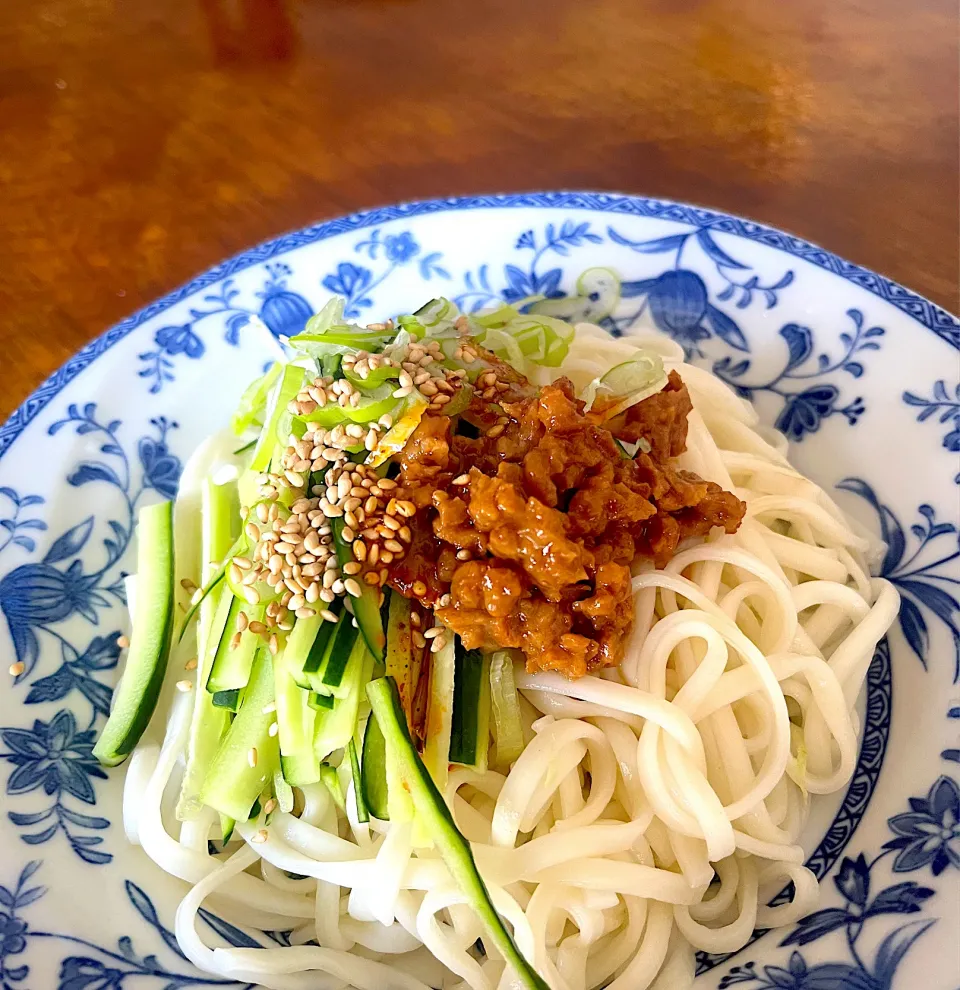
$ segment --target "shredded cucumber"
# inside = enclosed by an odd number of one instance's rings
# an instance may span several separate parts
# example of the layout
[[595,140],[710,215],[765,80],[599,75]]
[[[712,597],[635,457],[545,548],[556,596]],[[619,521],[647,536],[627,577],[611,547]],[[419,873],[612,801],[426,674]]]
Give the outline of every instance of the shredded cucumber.
[[516,972],[520,985],[528,990],[549,990],[548,986],[519,951],[493,905],[489,893],[477,868],[470,845],[457,828],[439,789],[421,761],[407,729],[405,717],[394,681],[389,676],[372,681],[366,688],[373,712],[384,734],[386,747],[392,752],[399,766],[403,784],[408,787],[418,816],[424,820],[447,867],[486,929],[493,944]]
[[122,762],[135,746],[150,720],[156,706],[166,667],[171,634],[174,595],[173,588],[173,502],[163,502],[140,509],[138,524],[138,593],[126,666],[108,721],[93,750],[93,755],[105,766],[114,766]]
[[207,772],[201,794],[203,802],[218,811],[238,821],[248,821],[253,805],[279,768],[280,753],[277,738],[269,734],[269,728],[275,717],[271,707],[274,702],[274,676],[271,655],[264,646],[257,650],[249,684],[243,702]]

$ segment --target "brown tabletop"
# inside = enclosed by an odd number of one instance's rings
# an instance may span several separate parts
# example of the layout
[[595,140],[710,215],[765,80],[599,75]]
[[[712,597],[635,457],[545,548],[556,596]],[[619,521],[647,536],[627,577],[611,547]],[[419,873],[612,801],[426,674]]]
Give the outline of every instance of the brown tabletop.
[[398,200],[460,193],[568,188],[615,190],[697,202],[782,227],[896,279],[955,312],[958,308],[958,12],[953,0],[513,0],[1,0],[0,16],[0,416],[5,415],[50,372],[100,331],[208,266],[262,239],[325,217]]

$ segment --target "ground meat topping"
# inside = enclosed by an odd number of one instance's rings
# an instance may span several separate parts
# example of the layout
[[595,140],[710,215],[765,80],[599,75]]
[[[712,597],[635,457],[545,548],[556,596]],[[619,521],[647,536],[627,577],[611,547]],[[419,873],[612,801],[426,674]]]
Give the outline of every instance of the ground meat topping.
[[[433,606],[438,620],[458,634],[466,649],[518,648],[524,652],[529,670],[556,670],[573,677],[620,662],[633,619],[631,564],[643,557],[665,565],[686,538],[706,536],[715,525],[734,533],[743,517],[744,506],[735,496],[670,462],[685,449],[690,396],[675,371],[664,389],[605,424],[594,422],[565,378],[534,392],[514,371],[507,390],[483,379],[463,417],[480,435],[454,433],[451,417],[426,415],[399,457],[401,486],[418,508],[410,554],[391,571],[390,582],[397,590]],[[628,458],[614,438],[643,446],[634,458]]]

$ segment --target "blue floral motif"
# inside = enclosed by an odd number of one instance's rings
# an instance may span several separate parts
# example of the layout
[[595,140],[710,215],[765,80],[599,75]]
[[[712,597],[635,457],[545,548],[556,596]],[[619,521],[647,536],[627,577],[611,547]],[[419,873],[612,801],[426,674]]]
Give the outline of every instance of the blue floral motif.
[[36,549],[34,536],[28,535],[31,530],[35,532],[47,530],[47,523],[41,519],[31,518],[22,518],[22,514],[32,507],[42,505],[45,500],[39,495],[29,494],[21,496],[12,488],[4,486],[0,488],[0,495],[14,506],[12,515],[0,518],[0,554],[10,545],[18,546],[30,552]]
[[[239,990],[252,990],[252,985],[245,985],[199,973],[192,969],[179,947],[174,933],[162,924],[152,900],[139,886],[128,880],[123,884],[130,904],[177,960],[173,967],[166,966],[155,954],[139,955],[130,936],[119,937],[116,951],[75,936],[31,928],[21,914],[23,910],[43,897],[48,892],[44,886],[29,886],[29,881],[41,867],[41,861],[33,860],[24,867],[13,890],[0,885],[0,989],[5,990],[22,990],[14,986],[26,979],[30,971],[29,964],[10,966],[10,957],[23,954],[31,947],[44,942],[63,943],[86,950],[84,955],[67,955],[61,960],[56,990],[117,990],[152,987],[156,990],[178,990],[185,987],[224,987]],[[230,943],[239,944],[221,931],[221,926],[238,931],[247,946],[252,942],[241,932],[205,910],[200,911],[201,918]]]
[[728,285],[716,295],[721,303],[736,297],[736,307],[742,309],[749,306],[756,295],[763,296],[769,309],[776,305],[779,293],[794,281],[793,271],[787,271],[774,283],[764,286],[756,275],[751,275],[741,282],[734,273],[747,273],[751,269],[721,248],[708,226],[697,226],[691,230],[654,239],[633,241],[611,227],[607,231],[612,241],[641,254],[665,254],[674,256],[673,268],[656,277],[625,282],[621,286],[621,297],[643,299],[640,309],[626,316],[611,318],[609,330],[619,332],[634,323],[649,307],[650,315],[658,329],[674,338],[683,347],[687,357],[703,357],[702,342],[715,336],[736,350],[749,351],[749,346],[743,333],[732,317],[710,301],[706,284],[696,272],[682,267],[682,257],[687,247],[694,243],[714,266],[718,274]]
[[925,798],[910,798],[910,812],[897,815],[888,820],[890,827],[898,836],[886,843],[884,848],[899,851],[892,867],[897,872],[909,872],[929,865],[934,876],[939,876],[948,866],[960,870],[960,789],[955,781],[944,775],[933,784]]
[[[303,296],[290,290],[287,286],[287,277],[293,273],[289,265],[282,263],[265,265],[268,276],[263,288],[257,295],[262,301],[259,316],[274,336],[278,338],[293,336],[303,331],[307,321],[313,313],[313,308]],[[236,314],[232,320],[228,320],[227,341],[234,345],[239,344],[239,330],[247,323]]]
[[[759,972],[753,961],[732,968],[720,981],[718,990],[741,984],[751,984],[753,990],[891,990],[895,973],[909,949],[935,923],[935,919],[921,919],[901,926],[888,933],[879,944],[872,967],[866,964],[857,945],[868,920],[881,916],[921,913],[936,891],[911,880],[886,886],[871,898],[873,874],[883,859],[896,852],[891,868],[894,873],[911,873],[929,866],[935,878],[949,868],[960,870],[960,788],[952,778],[942,775],[933,784],[925,798],[909,797],[910,811],[889,817],[888,826],[895,835],[870,862],[862,852],[854,858],[845,857],[833,881],[844,906],[823,908],[801,919],[779,945],[803,947],[839,930],[844,933],[851,962],[838,961],[809,965],[800,952],[792,952],[786,968],[768,965]],[[948,717],[960,717],[960,708],[955,715],[948,711]]]
[[[938,422],[942,425],[950,423],[952,428],[944,435],[942,446],[952,453],[960,453],[960,382],[955,386],[952,398],[944,380],[937,380],[933,386],[931,399],[925,398],[908,391],[904,392],[902,398],[905,403],[921,410],[917,416],[917,421],[922,423],[939,412]],[[960,472],[954,478],[955,484],[960,484]]]
[[792,952],[786,966],[765,965],[759,973],[755,962],[733,967],[720,981],[718,987],[723,990],[735,985],[752,984],[752,990],[890,990],[897,969],[914,943],[935,923],[934,919],[921,919],[898,927],[885,936],[878,947],[872,966],[865,961],[857,944],[868,920],[881,916],[919,913],[936,891],[911,881],[887,886],[870,899],[872,872],[887,853],[882,853],[869,863],[861,852],[855,859],[845,858],[834,881],[845,906],[822,909],[801,919],[793,930],[779,944],[783,946],[805,946],[835,931],[843,931],[851,961],[836,961],[808,964],[799,950]]
[[224,338],[229,345],[239,346],[240,331],[257,317],[275,337],[294,335],[301,331],[314,309],[304,297],[288,288],[287,279],[293,271],[286,263],[271,263],[264,266],[266,277],[262,289],[255,294],[260,303],[246,307],[238,302],[240,292],[232,278],[225,279],[218,290],[208,293],[202,298],[209,308],[189,308],[189,322],[162,327],[153,334],[156,349],[143,352],[138,356],[143,363],[138,375],[150,383],[150,393],[160,392],[165,384],[175,380],[173,359],[182,356],[195,360],[202,358],[207,348],[197,331],[198,325],[212,317],[219,317],[223,320]]
[[[90,705],[90,724],[79,730],[74,710],[62,709],[48,722],[35,720],[32,729],[0,727],[0,737],[8,749],[0,757],[14,766],[7,783],[7,795],[22,796],[40,789],[55,800],[50,806],[34,812],[8,811],[8,818],[20,828],[42,827],[21,837],[34,846],[62,834],[79,857],[92,865],[110,862],[112,855],[98,848],[103,837],[80,834],[79,830],[106,830],[108,819],[80,813],[63,799],[73,798],[87,804],[95,804],[94,778],[106,777],[91,756],[97,718],[108,714],[112,690],[97,677],[116,666],[120,651],[118,630],[93,635],[83,646],[67,639],[57,626],[78,615],[95,626],[112,602],[125,603],[121,560],[131,540],[139,499],[151,490],[167,499],[175,496],[181,468],[180,460],[170,449],[167,436],[178,424],[160,416],[150,420],[152,431],[137,440],[140,483],[134,481],[135,468],[119,439],[120,420],[102,421],[93,402],[81,407],[73,404],[47,430],[53,436],[68,427],[98,442],[100,457],[80,461],[68,472],[67,481],[73,488],[96,483],[114,488],[124,508],[123,518],[106,520],[103,565],[87,572],[85,553],[97,524],[91,515],[55,538],[41,560],[18,565],[0,578],[0,608],[10,633],[19,669],[13,683],[31,679],[25,703],[29,705],[64,701],[75,691]],[[12,544],[33,553],[34,539],[16,540],[24,526],[23,511],[43,503],[35,496],[11,497],[5,488],[2,493],[15,505],[13,528],[3,526],[10,537],[0,550]],[[33,677],[41,652],[41,636],[59,647],[60,666],[47,676]],[[47,527],[34,525],[28,528],[36,532]]]
[[355,252],[364,253],[373,261],[383,258],[389,265],[376,277],[371,269],[348,261],[340,262],[334,272],[324,277],[321,284],[329,292],[342,296],[345,302],[344,316],[350,319],[359,319],[363,311],[374,304],[370,293],[387,279],[397,269],[419,257],[418,267],[421,278],[428,281],[435,276],[444,279],[450,279],[448,271],[441,266],[442,252],[437,252],[421,255],[421,246],[409,231],[382,236],[381,228],[375,228],[366,239],[359,241],[354,247]]
[[101,831],[110,825],[105,818],[79,813],[63,802],[68,795],[90,806],[97,801],[91,778],[107,779],[92,753],[97,731],[92,729],[78,731],[73,713],[62,709],[49,723],[36,719],[31,730],[12,728],[0,729],[0,739],[7,748],[0,756],[16,767],[8,779],[6,790],[9,795],[23,795],[40,789],[55,800],[48,808],[28,813],[8,811],[8,818],[22,829],[43,824],[41,831],[21,835],[23,841],[33,846],[46,842],[62,831],[76,854],[88,863],[99,865],[110,862],[113,855],[95,848],[103,842],[102,836],[78,835],[69,826]]
[[125,603],[121,574],[111,580],[108,575],[122,557],[132,537],[137,505],[141,497],[151,489],[168,499],[175,494],[181,461],[168,450],[167,434],[178,425],[161,417],[150,420],[156,434],[142,437],[137,446],[142,475],[140,485],[134,490],[130,460],[117,438],[121,421],[100,422],[94,402],[81,408],[71,403],[65,416],[48,427],[50,436],[71,425],[80,436],[99,436],[101,458],[79,462],[66,477],[72,488],[92,483],[105,483],[120,492],[126,512],[124,520],[108,520],[109,535],[102,540],[107,555],[103,566],[88,574],[79,556],[93,533],[95,520],[89,516],[56,539],[40,562],[21,565],[0,578],[0,608],[6,619],[18,661],[24,665],[17,682],[31,674],[41,651],[37,632],[46,632],[61,643],[64,659],[97,670],[101,665],[99,659],[85,664],[80,657],[100,656],[101,647],[92,645],[82,654],[51,627],[77,614],[98,625],[98,612],[110,605],[108,594]]
[[[950,633],[954,647],[954,682],[960,681],[960,602],[955,589],[960,585],[960,577],[945,572],[945,568],[960,558],[957,526],[951,522],[937,522],[935,508],[925,503],[917,508],[919,520],[910,527],[910,533],[917,542],[915,549],[907,556],[907,537],[903,527],[891,509],[880,502],[872,487],[862,479],[848,478],[839,483],[838,487],[863,497],[873,508],[879,519],[882,539],[888,547],[881,565],[881,575],[893,583],[901,594],[899,625],[907,643],[926,669],[929,647],[928,615],[940,621]],[[924,554],[936,557],[924,562]],[[930,550],[935,544],[937,549],[930,555]]]
[[398,235],[389,235],[384,238],[384,253],[388,260],[395,263],[404,264],[419,253],[420,248],[409,231],[405,231]]
[[[713,372],[745,398],[752,400],[758,392],[773,394],[784,402],[774,426],[796,443],[819,429],[824,419],[834,415],[841,415],[853,426],[866,409],[863,399],[858,397],[841,406],[841,391],[836,385],[822,380],[824,376],[840,371],[858,379],[864,374],[863,357],[865,352],[879,350],[879,340],[886,333],[882,327],[867,327],[862,313],[854,309],[847,312],[854,325],[854,333],[840,332],[839,337],[842,347],[838,358],[821,351],[813,363],[814,339],[811,329],[793,323],[787,324],[778,332],[788,348],[783,368],[771,378],[753,384],[743,377],[750,371],[751,363],[746,359],[736,362],[728,355],[713,365]],[[816,379],[817,383],[793,392],[788,383]]]
[[548,253],[566,258],[572,249],[583,245],[602,243],[602,237],[591,230],[589,222],[576,223],[568,218],[558,226],[552,223],[546,225],[541,239],[533,229],[522,232],[515,245],[516,250],[529,250],[534,253],[526,270],[514,264],[504,264],[505,287],[497,293],[491,286],[489,266],[481,265],[476,274],[467,271],[464,276],[465,290],[453,298],[456,304],[466,312],[475,312],[500,300],[515,303],[532,296],[553,299],[562,298],[565,294],[560,287],[563,272],[558,266],[541,273],[537,267]]

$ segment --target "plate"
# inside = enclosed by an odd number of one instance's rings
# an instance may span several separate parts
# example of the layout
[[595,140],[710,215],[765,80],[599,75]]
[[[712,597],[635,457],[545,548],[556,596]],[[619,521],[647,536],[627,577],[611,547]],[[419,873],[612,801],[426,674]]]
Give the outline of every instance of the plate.
[[[881,570],[904,597],[899,620],[877,650],[863,698],[863,740],[856,771],[846,793],[818,805],[807,832],[809,864],[823,882],[821,908],[788,929],[762,935],[733,957],[700,956],[698,986],[755,990],[823,988],[955,987],[960,867],[960,683],[960,518],[960,321],[900,286],[787,234],[741,219],[684,205],[608,194],[545,193],[438,200],[373,210],[309,227],[232,258],[113,328],[65,364],[0,428],[0,646],[5,662],[23,665],[0,694],[0,849],[0,985],[9,990],[167,990],[224,985],[197,973],[179,953],[171,928],[179,887],[125,840],[121,818],[121,776],[98,768],[90,751],[107,709],[126,617],[122,576],[130,563],[132,525],[138,505],[174,495],[183,460],[202,437],[225,423],[243,387],[270,356],[258,320],[276,335],[294,333],[330,293],[345,296],[347,315],[367,322],[412,309],[434,295],[448,295],[468,311],[532,295],[581,294],[587,311],[606,312],[602,290],[577,278],[589,267],[612,267],[625,282],[622,300],[602,322],[615,335],[637,320],[670,334],[694,358],[755,402],[765,422],[789,436],[794,464],[837,496],[849,513],[882,535],[888,547]],[[244,935],[211,914],[204,922],[227,942],[243,943]]]

